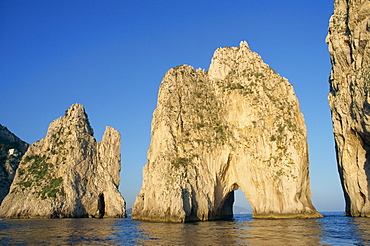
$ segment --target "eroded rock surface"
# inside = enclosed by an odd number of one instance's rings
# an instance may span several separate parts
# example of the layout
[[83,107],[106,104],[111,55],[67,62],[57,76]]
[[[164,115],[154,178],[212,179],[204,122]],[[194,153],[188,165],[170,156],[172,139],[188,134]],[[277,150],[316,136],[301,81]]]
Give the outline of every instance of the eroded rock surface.
[[143,185],[134,205],[132,218],[140,220],[182,222],[197,220],[211,220],[232,216],[232,206],[234,199],[234,190],[242,189],[253,209],[253,217],[258,218],[312,218],[321,216],[312,205],[309,181],[308,156],[305,124],[292,85],[264,63],[259,55],[251,51],[246,42],[241,42],[239,47],[218,48],[215,52],[208,72],[185,65],[171,69],[165,75],[160,87],[157,106],[152,122],[152,138],[148,154],[148,164],[143,168],[144,176]]
[[14,178],[15,174],[22,156],[23,156],[27,149],[29,145],[25,142],[20,139],[5,127],[0,124],[0,205],[4,198],[8,193],[12,182]]
[[328,97],[332,114],[333,128],[336,145],[338,167],[346,201],[346,214],[350,216],[370,216],[369,186],[370,174],[370,93],[370,65],[369,61],[370,49],[369,36],[370,26],[370,1],[364,0],[335,0],[334,13],[330,20],[329,33],[327,39],[331,56],[332,68],[330,79],[330,93]]
[[82,105],[74,104],[66,112],[64,116],[54,121],[50,124],[45,138],[31,145],[23,157],[17,171],[9,193],[5,198],[0,208],[0,217],[16,218],[45,217],[125,217],[125,201],[118,190],[120,167],[120,133],[111,127],[107,127],[101,142],[97,143],[93,135],[93,130],[90,125],[88,118]]

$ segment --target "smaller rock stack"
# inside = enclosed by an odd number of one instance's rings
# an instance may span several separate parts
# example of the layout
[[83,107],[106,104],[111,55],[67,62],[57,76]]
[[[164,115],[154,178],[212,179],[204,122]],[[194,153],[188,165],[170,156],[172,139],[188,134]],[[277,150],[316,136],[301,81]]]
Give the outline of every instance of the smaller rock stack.
[[57,119],[50,124],[45,138],[31,145],[21,160],[9,193],[5,198],[0,208],[0,217],[15,218],[23,218],[42,217],[46,218],[59,217],[126,217],[125,202],[118,189],[120,168],[120,135],[118,131],[110,127],[106,128],[102,142],[97,143],[94,137],[93,132],[83,106],[79,104],[74,104],[68,109],[63,117]]

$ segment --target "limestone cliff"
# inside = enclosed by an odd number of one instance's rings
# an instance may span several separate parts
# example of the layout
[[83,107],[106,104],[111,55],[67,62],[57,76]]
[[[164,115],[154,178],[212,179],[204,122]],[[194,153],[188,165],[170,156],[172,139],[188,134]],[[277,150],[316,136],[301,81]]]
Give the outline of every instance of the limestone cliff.
[[13,180],[21,158],[26,151],[29,145],[25,142],[20,139],[5,127],[0,124],[0,205],[7,194],[8,194],[10,186]]
[[144,178],[142,188],[134,204],[132,218],[153,221],[185,222],[195,220],[209,220],[223,218],[232,216],[232,206],[234,199],[234,190],[242,189],[253,209],[253,218],[312,218],[321,216],[312,205],[310,195],[307,142],[305,124],[292,85],[262,61],[261,57],[250,50],[246,42],[241,42],[239,47],[218,48],[215,52],[208,72],[185,65],[171,69],[165,75],[160,87],[157,106],[152,121],[152,138],[148,154],[148,164],[143,168]]
[[329,33],[327,39],[331,56],[332,69],[330,77],[330,93],[328,97],[332,114],[333,128],[336,145],[338,167],[346,202],[346,214],[350,216],[370,216],[369,186],[370,174],[370,55],[370,44],[369,40],[370,36],[370,2],[366,0],[335,0],[334,13],[330,20]]
[[18,218],[39,217],[125,217],[125,202],[118,190],[120,167],[120,133],[111,127],[107,127],[101,142],[97,143],[93,135],[93,130],[90,125],[88,118],[82,105],[74,104],[68,109],[63,117],[57,119],[50,124],[45,138],[31,145],[23,157],[17,171],[9,193],[5,198],[0,208],[0,217]]

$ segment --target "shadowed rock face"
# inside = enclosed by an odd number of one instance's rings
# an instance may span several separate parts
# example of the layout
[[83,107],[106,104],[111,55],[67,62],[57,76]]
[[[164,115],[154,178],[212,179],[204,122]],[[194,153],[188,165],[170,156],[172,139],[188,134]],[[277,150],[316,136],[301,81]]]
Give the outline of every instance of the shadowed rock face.
[[40,217],[125,217],[125,202],[118,190],[120,166],[120,133],[111,127],[107,127],[101,142],[97,143],[93,135],[93,131],[89,123],[88,118],[82,105],[74,104],[66,112],[64,117],[57,119],[50,124],[45,138],[31,145],[22,159],[9,192],[0,207],[0,217],[17,218]]
[[144,176],[142,188],[134,204],[132,218],[140,220],[182,222],[197,220],[210,220],[231,217],[234,198],[234,190],[241,189],[245,194],[253,209],[253,217],[258,218],[312,218],[321,216],[311,204],[308,170],[308,157],[305,125],[294,90],[287,80],[281,77],[262,60],[259,55],[251,51],[246,42],[241,42],[239,47],[220,48],[216,50],[208,72],[185,65],[171,69],[165,75],[161,84],[157,104],[152,123],[152,138],[148,154],[148,164],[143,168]]
[[369,60],[370,45],[369,41],[370,19],[370,2],[363,0],[335,0],[334,13],[330,20],[329,33],[327,39],[331,56],[332,68],[330,79],[330,93],[328,97],[332,114],[333,128],[336,145],[338,168],[342,184],[346,202],[346,214],[350,216],[370,216],[369,188],[370,170],[369,158],[370,142],[370,101],[369,97],[370,85],[370,65]]
[[20,139],[15,135],[9,131],[6,127],[0,125],[0,205],[4,198],[9,192],[10,186],[13,180],[20,161],[22,157],[26,151],[29,145],[25,142]]

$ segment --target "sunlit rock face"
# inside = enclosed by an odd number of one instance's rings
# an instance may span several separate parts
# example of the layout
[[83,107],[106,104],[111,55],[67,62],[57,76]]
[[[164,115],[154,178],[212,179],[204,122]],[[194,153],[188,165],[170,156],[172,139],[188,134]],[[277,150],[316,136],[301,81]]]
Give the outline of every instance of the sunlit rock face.
[[31,145],[23,157],[17,171],[9,193],[5,198],[0,208],[0,217],[17,218],[42,217],[125,217],[125,202],[118,190],[120,167],[120,133],[111,127],[107,127],[101,142],[97,143],[93,136],[93,132],[83,106],[79,104],[74,104],[66,112],[64,116],[51,123],[45,138]]
[[264,63],[259,55],[251,51],[246,42],[241,42],[239,47],[228,47],[216,49],[208,72],[185,65],[171,69],[165,75],[160,87],[157,106],[152,122],[152,138],[148,154],[148,164],[143,168],[144,176],[142,188],[134,204],[132,218],[153,221],[183,222],[197,220],[210,220],[231,217],[235,189],[242,189],[253,209],[253,218],[313,218],[321,216],[312,205],[309,181],[308,156],[305,124],[292,85]]
[[15,174],[22,156],[23,156],[27,149],[29,145],[25,142],[20,139],[5,127],[0,124],[0,205],[4,198],[8,193],[12,182],[14,178]]
[[335,0],[334,13],[330,20],[329,33],[327,39],[331,56],[332,68],[330,79],[330,93],[328,97],[332,114],[333,128],[336,145],[338,167],[346,202],[346,214],[350,216],[370,216],[369,188],[370,170],[369,156],[370,152],[370,65],[370,45],[369,41],[370,21],[370,1],[364,0]]

